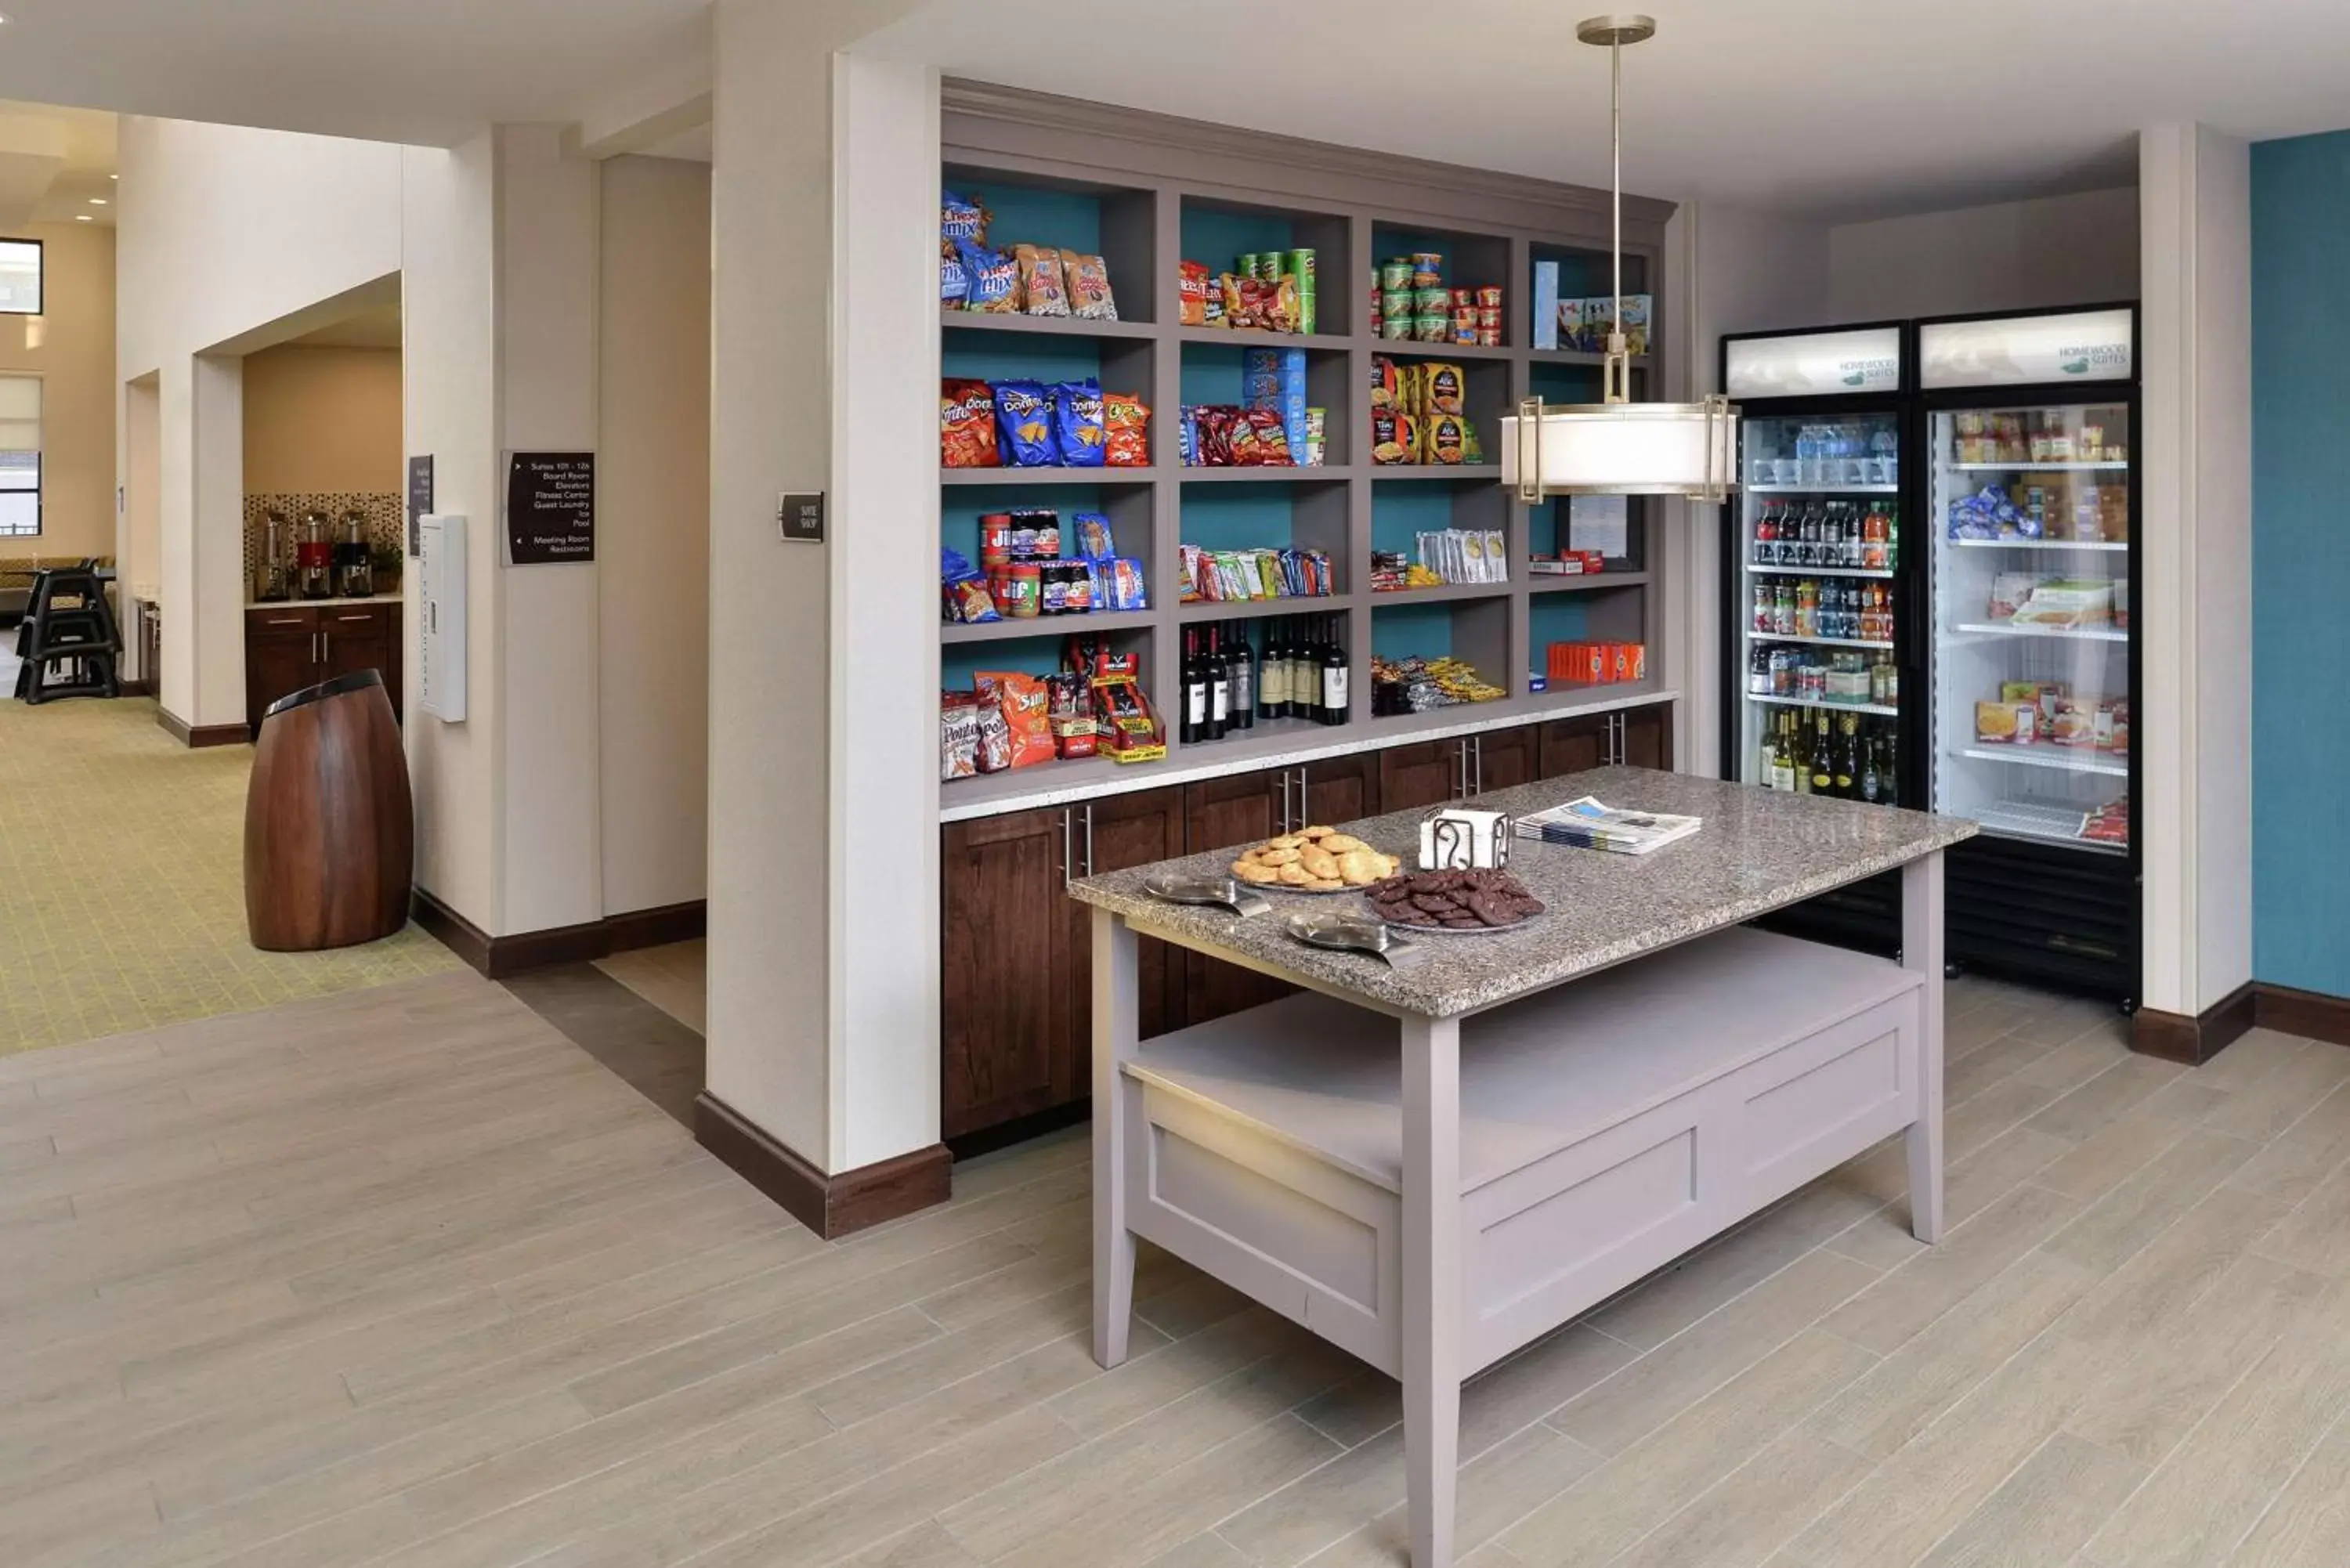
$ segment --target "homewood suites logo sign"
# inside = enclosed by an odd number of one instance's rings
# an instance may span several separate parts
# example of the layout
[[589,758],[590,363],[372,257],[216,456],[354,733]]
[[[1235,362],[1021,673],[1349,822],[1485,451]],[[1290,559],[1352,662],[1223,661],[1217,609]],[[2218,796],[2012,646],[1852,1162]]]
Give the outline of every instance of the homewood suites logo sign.
[[2106,369],[2126,369],[2129,360],[2129,349],[2126,344],[2098,344],[2064,346],[2058,350],[2059,369],[2064,375],[2075,376],[2087,374],[2093,368]]

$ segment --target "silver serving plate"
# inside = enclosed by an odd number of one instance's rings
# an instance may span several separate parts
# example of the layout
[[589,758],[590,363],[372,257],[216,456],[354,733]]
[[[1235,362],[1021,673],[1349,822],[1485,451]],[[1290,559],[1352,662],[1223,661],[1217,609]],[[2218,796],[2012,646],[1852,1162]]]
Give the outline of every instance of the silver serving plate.
[[1393,969],[1406,969],[1422,961],[1427,955],[1380,920],[1361,913],[1295,913],[1288,916],[1284,927],[1294,939],[1325,950],[1357,951],[1384,959]]
[[1155,898],[1176,904],[1228,908],[1240,916],[1250,916],[1269,912],[1273,907],[1269,900],[1242,887],[1236,878],[1227,876],[1199,876],[1156,873],[1145,878],[1144,890]]

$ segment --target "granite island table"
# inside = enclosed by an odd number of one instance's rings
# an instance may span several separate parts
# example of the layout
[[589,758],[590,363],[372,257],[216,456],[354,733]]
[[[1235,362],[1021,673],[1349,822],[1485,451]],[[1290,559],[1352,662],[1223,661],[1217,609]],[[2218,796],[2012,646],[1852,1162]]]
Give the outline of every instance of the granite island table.
[[[1914,1233],[1936,1242],[1941,1228],[1942,851],[1976,831],[1960,820],[1619,766],[1487,794],[1477,805],[1522,815],[1589,794],[1615,805],[1704,817],[1697,836],[1641,857],[1517,841],[1509,867],[1549,909],[1522,928],[1486,935],[1414,935],[1427,958],[1399,970],[1377,956],[1308,948],[1283,929],[1290,912],[1358,906],[1357,898],[1276,898],[1267,915],[1162,903],[1143,889],[1154,871],[1217,872],[1233,857],[1227,849],[1075,882],[1072,894],[1093,907],[1095,1356],[1106,1367],[1127,1356],[1136,1237],[1149,1240],[1402,1381],[1412,1563],[1451,1564],[1461,1382],[1894,1132],[1907,1132]],[[1150,936],[1294,982],[1304,993],[1144,1042],[1138,1040],[1137,934]],[[1765,932],[1742,922],[1830,888],[1898,867],[1903,869],[1903,943],[1898,962]],[[1422,811],[1344,825],[1347,832],[1413,862]]]

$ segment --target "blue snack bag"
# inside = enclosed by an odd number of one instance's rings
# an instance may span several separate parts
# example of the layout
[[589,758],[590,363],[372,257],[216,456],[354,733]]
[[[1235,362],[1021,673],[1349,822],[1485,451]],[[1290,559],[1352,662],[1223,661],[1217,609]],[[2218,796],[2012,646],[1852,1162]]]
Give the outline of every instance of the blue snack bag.
[[959,309],[965,305],[969,294],[970,279],[968,271],[960,258],[951,253],[943,253],[941,261],[941,298],[943,306]]
[[1050,389],[1053,406],[1053,433],[1061,464],[1075,467],[1100,467],[1106,464],[1107,453],[1103,396],[1098,381],[1091,377],[1079,380],[1059,383]]
[[1061,460],[1053,431],[1054,420],[1051,396],[1043,383],[1015,380],[997,383],[993,389],[999,435],[999,458],[1003,466],[1054,466]]
[[967,307],[973,310],[1006,314],[1017,311],[1019,274],[1016,260],[1011,255],[991,250],[965,239],[957,243],[957,253],[968,277]]

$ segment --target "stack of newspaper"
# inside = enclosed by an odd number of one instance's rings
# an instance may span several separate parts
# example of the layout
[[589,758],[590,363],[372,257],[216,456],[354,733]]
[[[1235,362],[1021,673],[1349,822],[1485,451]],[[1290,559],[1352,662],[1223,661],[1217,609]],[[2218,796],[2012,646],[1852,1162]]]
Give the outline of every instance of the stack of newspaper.
[[1516,836],[1529,839],[1638,856],[1646,854],[1696,833],[1702,826],[1702,818],[1612,808],[1589,795],[1563,805],[1516,819]]

